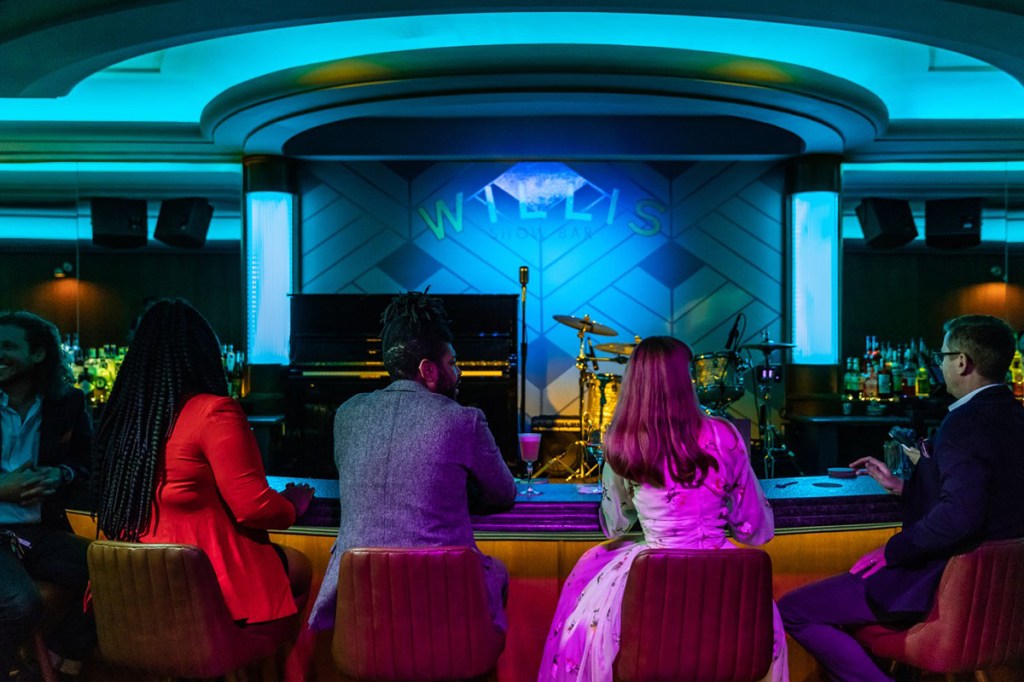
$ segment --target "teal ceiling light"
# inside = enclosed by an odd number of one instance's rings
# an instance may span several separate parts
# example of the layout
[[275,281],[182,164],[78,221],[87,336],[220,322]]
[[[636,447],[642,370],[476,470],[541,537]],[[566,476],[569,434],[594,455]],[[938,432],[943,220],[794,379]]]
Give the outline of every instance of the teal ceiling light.
[[261,31],[188,44],[125,62],[85,78],[67,97],[55,99],[0,99],[0,121],[73,121],[198,122],[204,106],[224,90],[268,73],[309,64],[388,52],[468,46],[492,46],[544,44],[654,47],[733,54],[742,58],[769,60],[822,70],[872,91],[885,103],[891,119],[987,119],[1024,118],[1024,88],[1006,73],[960,54],[902,40],[833,29],[714,17],[585,12],[525,12],[517,13],[446,14],[368,19]]

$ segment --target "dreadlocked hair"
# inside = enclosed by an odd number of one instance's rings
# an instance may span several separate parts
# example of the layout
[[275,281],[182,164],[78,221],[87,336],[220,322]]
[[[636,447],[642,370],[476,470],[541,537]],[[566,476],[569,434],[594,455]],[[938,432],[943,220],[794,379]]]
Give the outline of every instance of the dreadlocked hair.
[[418,375],[419,363],[425,358],[438,363],[453,339],[444,305],[440,298],[427,296],[428,288],[423,292],[408,292],[400,294],[393,299],[382,315],[383,330],[381,334],[384,366],[392,379],[412,379]]
[[189,397],[199,394],[228,395],[226,378],[221,362],[219,341],[206,319],[185,300],[156,300],[142,315],[97,427],[93,449],[95,470],[94,491],[97,504],[92,516],[98,519],[98,528],[110,539],[135,542],[149,525],[155,488],[155,473],[165,444],[180,410]]

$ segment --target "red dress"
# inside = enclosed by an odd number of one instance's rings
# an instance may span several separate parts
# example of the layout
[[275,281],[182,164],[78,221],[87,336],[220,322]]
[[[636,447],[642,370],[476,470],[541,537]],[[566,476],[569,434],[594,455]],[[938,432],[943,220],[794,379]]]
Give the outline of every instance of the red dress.
[[286,573],[281,560],[270,544],[266,529],[285,529],[295,522],[295,510],[291,503],[269,487],[256,441],[240,406],[230,398],[204,394],[194,396],[185,403],[167,441],[164,456],[157,466],[155,495],[149,528],[140,538],[140,542],[193,544],[203,549],[212,563],[230,613],[235,620],[257,623],[285,617],[297,613]]

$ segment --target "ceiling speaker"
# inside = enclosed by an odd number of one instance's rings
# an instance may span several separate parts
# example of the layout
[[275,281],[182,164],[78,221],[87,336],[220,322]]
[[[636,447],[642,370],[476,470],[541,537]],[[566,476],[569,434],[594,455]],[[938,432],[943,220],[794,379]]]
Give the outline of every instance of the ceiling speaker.
[[942,249],[957,249],[975,246],[981,243],[981,217],[982,203],[980,198],[926,200],[926,216],[925,225],[926,245]]
[[856,208],[856,213],[863,231],[865,240],[869,247],[882,249],[902,246],[914,240],[918,235],[909,203],[905,200],[877,198],[864,198]]
[[205,244],[207,234],[214,209],[205,198],[181,198],[162,201],[154,235],[155,239],[171,246],[190,248],[202,248]]
[[92,240],[95,245],[124,248],[141,247],[147,245],[148,235],[147,202],[143,200],[95,197],[91,199],[91,208]]

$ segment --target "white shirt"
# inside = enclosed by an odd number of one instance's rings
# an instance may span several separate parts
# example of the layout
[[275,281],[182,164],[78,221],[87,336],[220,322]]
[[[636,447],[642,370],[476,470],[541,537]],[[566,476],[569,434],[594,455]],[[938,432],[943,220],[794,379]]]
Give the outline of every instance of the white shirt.
[[[23,419],[18,411],[8,405],[9,399],[6,393],[0,390],[0,460],[0,472],[7,473],[12,472],[27,463],[32,466],[37,465],[40,443],[41,411],[42,398],[38,395]],[[0,526],[19,523],[39,523],[41,519],[41,503],[25,506],[9,502],[0,502]]]
[[998,383],[996,383],[985,385],[980,387],[963,396],[949,406],[948,411],[952,411],[957,408],[962,406],[971,400],[977,394],[987,389],[997,386],[1006,386]]

